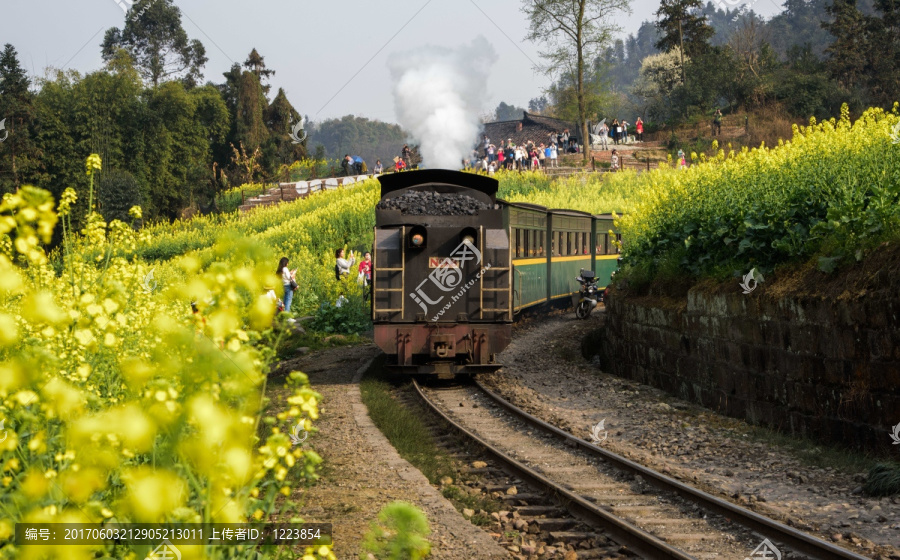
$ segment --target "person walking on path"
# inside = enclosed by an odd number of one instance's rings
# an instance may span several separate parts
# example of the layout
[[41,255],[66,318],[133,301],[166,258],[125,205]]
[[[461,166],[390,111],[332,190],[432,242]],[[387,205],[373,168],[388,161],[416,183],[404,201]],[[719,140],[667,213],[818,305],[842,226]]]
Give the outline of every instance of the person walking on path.
[[722,115],[720,109],[717,108],[714,114],[713,119],[713,135],[718,136],[721,131]]
[[604,120],[600,126],[599,130],[600,142],[603,150],[608,151],[609,148],[608,145],[609,128]]
[[635,124],[636,136],[638,141],[643,141],[643,122],[641,118],[642,117],[638,117]]
[[295,276],[296,276],[296,269],[292,270],[288,269],[288,263],[289,261],[287,257],[282,257],[279,262],[276,272],[282,279],[284,290],[284,295],[283,299],[285,311],[290,312],[293,295],[294,292],[298,287]]

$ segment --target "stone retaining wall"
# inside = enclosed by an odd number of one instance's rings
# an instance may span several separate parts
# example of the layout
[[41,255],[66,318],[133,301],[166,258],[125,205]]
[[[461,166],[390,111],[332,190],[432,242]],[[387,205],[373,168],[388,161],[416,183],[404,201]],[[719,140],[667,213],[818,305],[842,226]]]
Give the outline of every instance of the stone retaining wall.
[[755,292],[745,296],[735,287],[734,293],[720,293],[695,287],[682,299],[610,297],[600,349],[605,371],[663,389],[674,395],[721,412],[791,433],[884,455],[896,450],[889,435],[890,427],[900,422],[900,295],[842,300],[795,296],[768,296]]

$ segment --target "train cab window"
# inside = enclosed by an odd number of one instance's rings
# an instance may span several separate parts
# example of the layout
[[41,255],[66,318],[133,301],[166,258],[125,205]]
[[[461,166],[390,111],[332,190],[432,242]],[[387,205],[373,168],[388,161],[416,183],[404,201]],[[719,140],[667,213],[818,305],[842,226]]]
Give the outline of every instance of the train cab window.
[[527,242],[528,252],[528,256],[531,257],[535,256],[535,236],[536,232],[533,230],[528,230],[527,235],[528,235]]
[[581,233],[581,242],[580,246],[582,255],[587,255],[590,253],[589,248],[589,240],[590,234],[586,233]]
[[515,232],[515,244],[516,248],[515,255],[517,258],[522,257],[522,245],[521,238],[522,230],[516,227]]
[[545,232],[541,231],[538,235],[538,241],[537,256],[544,256],[544,247],[546,243]]
[[567,255],[571,255],[575,253],[574,249],[575,247],[575,238],[574,240],[575,234],[572,232],[567,232]]

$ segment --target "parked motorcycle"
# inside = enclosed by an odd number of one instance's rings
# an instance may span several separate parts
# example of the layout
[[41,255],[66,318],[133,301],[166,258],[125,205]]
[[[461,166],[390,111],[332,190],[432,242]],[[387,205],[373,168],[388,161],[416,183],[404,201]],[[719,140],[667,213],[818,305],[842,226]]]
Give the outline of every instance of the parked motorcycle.
[[579,276],[575,278],[581,285],[580,291],[578,295],[578,300],[575,306],[575,314],[578,319],[586,319],[597,304],[603,301],[603,292],[598,289],[597,284],[597,278],[594,272],[589,270],[581,269]]

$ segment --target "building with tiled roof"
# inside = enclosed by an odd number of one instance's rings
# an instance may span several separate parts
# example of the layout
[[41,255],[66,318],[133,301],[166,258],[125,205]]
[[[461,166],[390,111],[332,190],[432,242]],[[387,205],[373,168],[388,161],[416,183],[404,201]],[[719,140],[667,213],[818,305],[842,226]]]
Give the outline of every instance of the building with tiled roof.
[[[501,140],[507,142],[510,138],[516,145],[525,144],[530,141],[537,145],[541,143],[548,144],[551,133],[561,134],[565,129],[569,130],[570,138],[578,139],[579,131],[574,123],[559,119],[524,112],[523,118],[519,120],[489,122],[484,124],[484,132],[495,146],[499,146]],[[482,146],[479,141],[477,146],[480,150]]]

